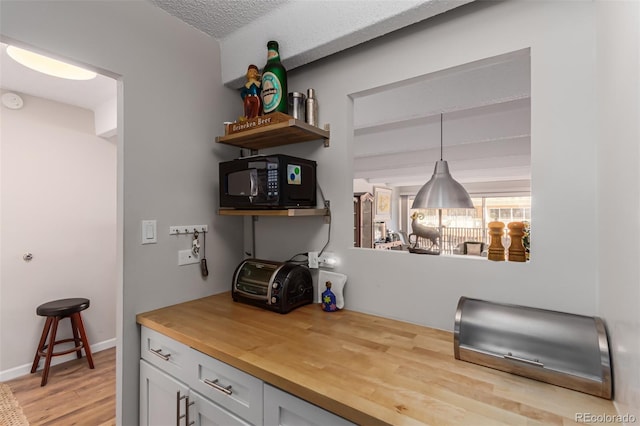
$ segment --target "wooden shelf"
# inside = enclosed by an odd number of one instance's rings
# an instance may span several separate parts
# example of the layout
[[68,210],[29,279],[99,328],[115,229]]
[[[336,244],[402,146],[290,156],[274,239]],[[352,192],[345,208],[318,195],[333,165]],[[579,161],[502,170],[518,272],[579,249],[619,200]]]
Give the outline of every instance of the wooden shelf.
[[218,215],[237,216],[278,216],[285,217],[318,216],[328,216],[329,214],[328,209],[324,208],[303,208],[301,209],[290,209],[266,210],[248,209],[244,210],[234,209],[218,209]]
[[228,135],[216,137],[216,142],[243,148],[255,150],[315,140],[324,140],[324,146],[328,148],[330,133],[328,129],[328,124],[326,130],[308,124],[303,121],[295,119],[292,116],[289,120]]

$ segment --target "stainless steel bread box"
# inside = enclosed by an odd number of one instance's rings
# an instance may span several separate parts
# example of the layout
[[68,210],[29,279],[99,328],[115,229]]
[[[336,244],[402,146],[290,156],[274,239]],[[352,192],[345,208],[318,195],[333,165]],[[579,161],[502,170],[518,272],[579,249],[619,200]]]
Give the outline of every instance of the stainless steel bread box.
[[612,377],[608,339],[603,321],[599,318],[515,305],[503,304],[461,297],[456,311],[454,337],[454,350],[455,358],[605,398],[612,399]]

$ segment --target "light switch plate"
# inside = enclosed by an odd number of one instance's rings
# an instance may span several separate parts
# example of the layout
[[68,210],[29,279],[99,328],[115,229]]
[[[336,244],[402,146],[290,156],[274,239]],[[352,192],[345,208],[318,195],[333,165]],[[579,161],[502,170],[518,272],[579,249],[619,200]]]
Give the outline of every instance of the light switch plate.
[[156,220],[143,220],[141,227],[141,244],[148,244],[157,243],[157,227]]

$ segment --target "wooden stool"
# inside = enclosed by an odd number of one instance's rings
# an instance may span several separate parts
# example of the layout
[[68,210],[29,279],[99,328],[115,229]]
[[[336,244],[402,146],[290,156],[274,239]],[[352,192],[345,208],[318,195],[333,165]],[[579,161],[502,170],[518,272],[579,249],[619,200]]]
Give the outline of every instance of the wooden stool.
[[[52,357],[57,356],[64,355],[75,351],[79,360],[82,356],[81,348],[84,348],[87,360],[91,369],[94,368],[91,351],[82,320],[80,312],[88,308],[90,304],[90,300],[83,298],[71,298],[52,301],[38,306],[36,311],[37,315],[47,317],[32,367],[31,373],[36,372],[40,358],[45,356],[45,364],[41,382],[41,386],[45,386],[47,382]],[[70,318],[74,338],[59,340],[55,341],[59,321],[65,318]],[[70,349],[58,352],[53,351],[55,345],[74,341],[75,347]],[[45,343],[49,334],[49,344]]]

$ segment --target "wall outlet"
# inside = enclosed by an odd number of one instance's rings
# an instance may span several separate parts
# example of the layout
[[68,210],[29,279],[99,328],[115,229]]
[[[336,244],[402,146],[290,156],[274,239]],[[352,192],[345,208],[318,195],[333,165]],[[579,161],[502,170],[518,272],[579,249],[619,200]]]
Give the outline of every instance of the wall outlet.
[[308,267],[311,269],[316,269],[319,267],[318,256],[318,252],[309,252],[308,255]]
[[199,256],[194,255],[192,250],[188,249],[189,250],[180,250],[178,253],[178,265],[180,266],[192,264],[196,264],[200,262],[200,260]]

